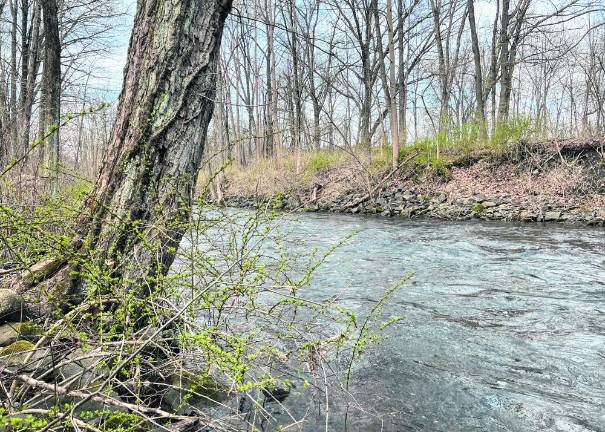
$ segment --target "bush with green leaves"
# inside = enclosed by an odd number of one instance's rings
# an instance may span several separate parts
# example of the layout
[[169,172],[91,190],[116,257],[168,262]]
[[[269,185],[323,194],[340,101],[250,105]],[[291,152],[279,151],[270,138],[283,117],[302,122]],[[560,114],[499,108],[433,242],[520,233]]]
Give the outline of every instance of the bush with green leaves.
[[[69,244],[74,232],[74,211],[80,192],[74,192],[74,201],[50,202],[30,212],[5,205],[0,213],[1,242],[10,246],[6,256],[24,270],[45,255],[60,255],[75,263],[84,288],[75,299],[65,298],[59,293],[49,299],[56,304],[55,315],[37,319],[42,337],[23,354],[18,365],[0,371],[3,421],[16,422],[26,414],[35,416],[27,421],[42,430],[66,430],[66,421],[75,429],[84,424],[116,431],[137,430],[197,419],[220,430],[235,421],[242,427],[252,427],[272,418],[264,403],[280,389],[313,393],[323,386],[347,388],[353,365],[384,329],[400,319],[382,316],[381,306],[393,295],[399,284],[385,291],[377,307],[363,315],[344,309],[336,299],[316,300],[310,288],[313,274],[340,243],[321,255],[315,251],[293,252],[280,232],[280,216],[273,210],[272,202],[252,213],[208,206],[201,197],[192,210],[193,218],[184,228],[186,233],[170,273],[150,281],[154,289],[143,298],[129,286],[115,281],[110,268],[70,249]],[[94,416],[89,413],[107,409],[118,418],[123,411],[137,417],[108,420],[106,416]],[[239,407],[244,399],[251,403],[247,412],[240,412]],[[124,265],[138,265],[125,259]],[[147,247],[157,247],[150,240]]]

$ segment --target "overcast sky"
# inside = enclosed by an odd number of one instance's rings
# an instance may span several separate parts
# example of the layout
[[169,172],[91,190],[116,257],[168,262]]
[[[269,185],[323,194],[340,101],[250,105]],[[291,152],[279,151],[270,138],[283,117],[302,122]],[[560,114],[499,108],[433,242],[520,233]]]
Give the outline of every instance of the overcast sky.
[[97,89],[101,97],[110,101],[117,98],[121,89],[123,78],[123,71],[126,63],[128,46],[135,10],[136,12],[136,0],[117,0],[125,15],[117,25],[110,41],[110,50],[106,55],[95,60],[95,64],[96,76],[91,84],[92,88]]
[[[112,48],[106,57],[97,59],[95,70],[99,71],[92,84],[91,87],[97,89],[101,97],[109,101],[115,100],[119,95],[123,79],[123,71],[126,63],[128,46],[133,21],[136,10],[136,0],[116,0],[126,14],[117,26],[111,41]],[[479,25],[491,25],[495,11],[495,6],[491,0],[479,0],[476,5],[476,14]]]

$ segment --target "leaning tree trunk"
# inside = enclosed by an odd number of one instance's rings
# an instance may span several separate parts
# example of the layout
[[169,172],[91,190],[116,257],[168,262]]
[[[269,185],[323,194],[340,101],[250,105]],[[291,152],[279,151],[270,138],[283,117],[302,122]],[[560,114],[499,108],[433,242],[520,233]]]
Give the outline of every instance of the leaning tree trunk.
[[[79,250],[79,256],[89,256],[111,279],[143,296],[153,289],[155,277],[166,274],[174,259],[190,214],[194,184],[199,169],[214,104],[217,64],[224,23],[231,6],[231,0],[139,0],[129,50],[128,63],[112,136],[97,183],[85,205],[79,223],[79,236],[73,242],[73,248]],[[21,292],[36,285],[59,286],[64,290],[79,288],[83,276],[74,276],[73,268],[64,258],[49,260],[36,266],[21,278],[18,288]]]

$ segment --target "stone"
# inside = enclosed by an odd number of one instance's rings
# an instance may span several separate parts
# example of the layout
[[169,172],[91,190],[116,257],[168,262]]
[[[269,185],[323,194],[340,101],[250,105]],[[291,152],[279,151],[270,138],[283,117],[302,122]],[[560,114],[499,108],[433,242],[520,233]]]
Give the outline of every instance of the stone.
[[[4,362],[10,367],[19,366],[20,369],[29,369],[27,368],[23,368],[25,362],[35,348],[35,346],[32,342],[24,340],[18,340],[3,348],[0,351],[0,361]],[[28,366],[35,362],[38,356],[36,351],[31,357],[30,361],[28,361]]]
[[[64,358],[63,363],[54,373],[53,377],[63,386],[71,390],[76,390],[85,389],[88,391],[95,391],[102,390],[107,394],[118,400],[120,399],[113,389],[109,388],[102,389],[101,385],[109,375],[110,371],[106,366],[100,367],[99,365],[105,354],[95,351],[86,352],[79,347]],[[124,411],[124,409],[110,406],[98,401],[89,400],[79,408],[79,411],[101,411],[109,409],[116,411]],[[63,396],[60,400],[61,403],[74,403],[78,401],[77,399]]]
[[481,203],[483,207],[487,209],[488,208],[492,208],[497,206],[498,204],[496,202],[492,201],[484,201]]
[[291,196],[290,195],[287,199],[286,204],[286,208],[290,209],[294,209],[299,207],[301,204],[297,197]]
[[0,323],[15,321],[19,321],[21,318],[23,307],[23,301],[22,297],[13,290],[5,289],[0,289]]
[[546,222],[553,222],[560,221],[561,219],[561,212],[557,211],[550,211],[544,213],[544,218],[542,219]]
[[14,343],[19,339],[19,333],[15,327],[17,323],[8,323],[0,326],[0,346],[5,347]]
[[537,215],[527,210],[522,210],[519,214],[519,219],[522,221],[533,221],[537,220]]
[[447,195],[444,193],[442,193],[438,195],[436,199],[437,203],[441,204],[446,202],[447,200]]
[[206,410],[210,407],[225,401],[230,397],[229,388],[211,375],[203,372],[193,372],[186,370],[182,370],[178,373],[173,373],[169,379],[170,389],[164,394],[163,403],[176,413],[180,415],[190,415],[200,411]]
[[415,205],[417,206],[413,206],[408,209],[410,217],[416,215],[420,215],[424,209],[424,207],[423,206]]
[[79,348],[70,353],[65,359],[65,364],[57,370],[55,376],[59,382],[67,381],[66,387],[72,389],[83,388],[88,386],[99,377],[105,375],[109,372],[107,368],[99,368],[98,363],[103,358],[103,354],[95,354],[95,352],[86,352]]
[[40,328],[36,324],[28,322],[20,323],[15,322],[9,323],[0,326],[0,346],[3,347],[10,345],[20,339],[33,340],[40,336],[42,332]]

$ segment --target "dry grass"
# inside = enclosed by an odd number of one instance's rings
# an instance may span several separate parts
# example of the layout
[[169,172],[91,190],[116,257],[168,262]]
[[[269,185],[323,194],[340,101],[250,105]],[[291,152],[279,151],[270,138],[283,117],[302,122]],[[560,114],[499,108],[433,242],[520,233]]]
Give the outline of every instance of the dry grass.
[[[322,196],[338,196],[350,191],[359,189],[366,190],[387,168],[390,160],[385,151],[377,151],[370,155],[364,154],[360,156],[344,151],[320,151],[300,154],[298,161],[296,156],[291,154],[278,158],[256,160],[244,167],[236,165],[227,167],[224,175],[226,179],[221,186],[226,196],[252,196],[286,194],[309,191],[320,185],[323,189]],[[200,184],[205,184],[209,178],[206,174],[200,179]]]
[[586,180],[584,170],[578,165],[558,165],[544,172],[536,173],[525,171],[520,171],[518,166],[507,164],[495,167],[483,162],[464,168],[454,168],[452,180],[443,186],[442,190],[451,194],[464,195],[482,194],[492,196],[502,195],[521,196],[546,196],[563,199],[576,195],[581,186]]
[[[466,166],[455,166],[461,155],[455,154],[448,155],[440,160],[447,177],[431,175],[431,161],[417,157],[409,167],[401,170],[402,175],[389,182],[386,188],[407,190],[425,194],[446,194],[453,200],[464,199],[478,194],[494,197],[508,198],[539,206],[544,202],[565,206],[582,206],[589,198],[593,200],[587,205],[593,208],[605,208],[598,200],[605,190],[605,183],[599,179],[605,169],[605,158],[599,157],[598,148],[602,148],[602,139],[594,142],[586,141],[519,143],[517,151],[510,157],[500,154],[485,153]],[[225,196],[267,196],[279,194],[295,194],[309,198],[317,187],[321,185],[320,201],[329,202],[341,197],[358,193],[366,193],[376,186],[390,169],[390,148],[373,149],[372,154],[323,151],[303,154],[298,165],[295,156],[257,161],[246,167],[228,167],[221,188]],[[581,160],[577,154],[584,155]]]

